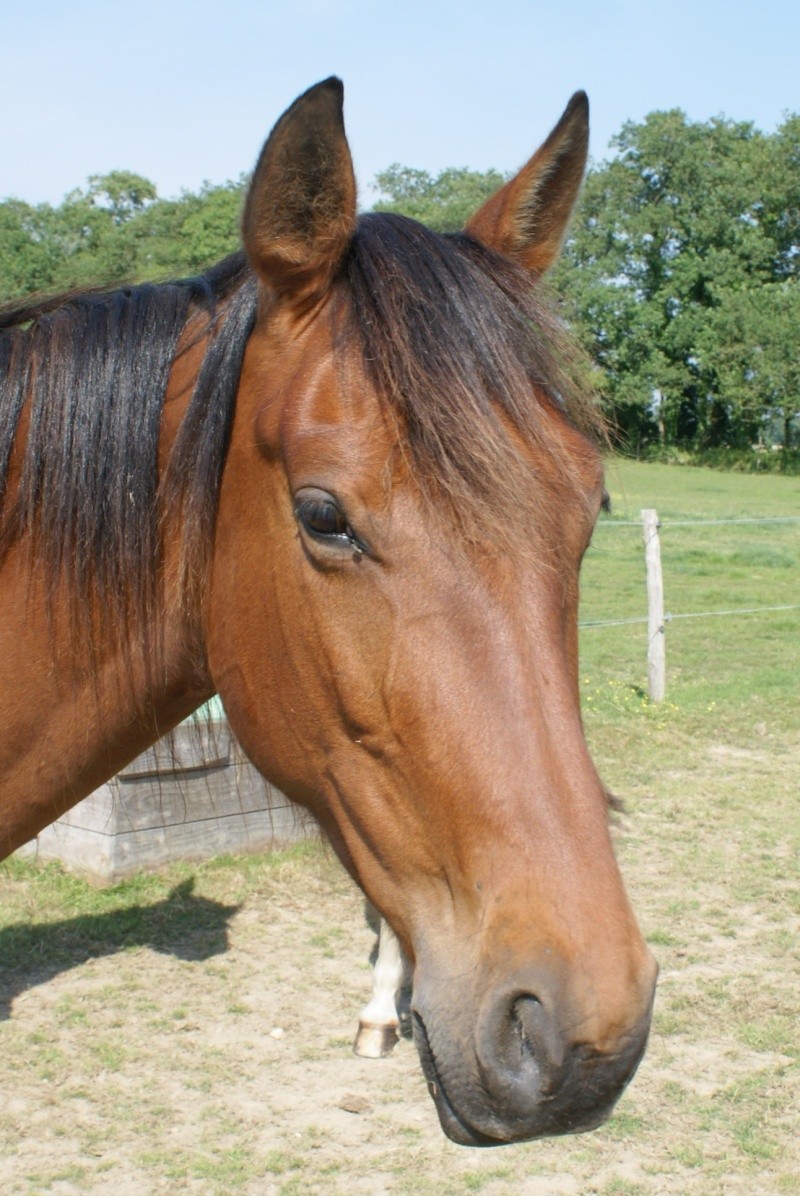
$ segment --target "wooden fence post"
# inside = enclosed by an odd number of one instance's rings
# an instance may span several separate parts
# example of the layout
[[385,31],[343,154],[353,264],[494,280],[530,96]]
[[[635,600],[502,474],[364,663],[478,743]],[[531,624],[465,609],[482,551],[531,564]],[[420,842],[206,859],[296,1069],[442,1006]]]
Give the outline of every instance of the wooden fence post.
[[652,701],[659,702],[665,698],[665,631],[663,582],[661,562],[658,515],[656,509],[642,509],[641,514],[646,564],[648,607],[648,681],[649,695]]

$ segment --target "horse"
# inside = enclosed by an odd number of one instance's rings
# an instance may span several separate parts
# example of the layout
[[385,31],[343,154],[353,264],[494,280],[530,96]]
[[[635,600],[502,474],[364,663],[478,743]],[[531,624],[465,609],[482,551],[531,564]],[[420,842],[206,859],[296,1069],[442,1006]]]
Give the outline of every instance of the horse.
[[605,1119],[643,1056],[650,1022],[657,968],[629,905],[610,840],[607,795],[585,745],[578,693],[578,570],[603,501],[603,423],[538,280],[558,254],[586,165],[589,104],[579,92],[534,157],[473,215],[463,232],[444,237],[396,214],[358,213],[340,81],[331,77],[308,90],[278,119],[259,156],[244,206],[241,251],[197,278],[29,300],[0,313],[0,693],[0,855],[11,852],[218,692],[242,748],[265,776],[314,815],[345,867],[392,928],[413,972],[412,1031],[443,1130],[459,1144],[488,1145],[590,1129]]

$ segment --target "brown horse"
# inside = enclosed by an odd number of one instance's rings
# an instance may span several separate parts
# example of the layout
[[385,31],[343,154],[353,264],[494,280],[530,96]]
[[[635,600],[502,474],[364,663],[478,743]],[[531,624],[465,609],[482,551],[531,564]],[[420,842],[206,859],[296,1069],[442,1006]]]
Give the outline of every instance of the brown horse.
[[244,251],[196,280],[60,297],[0,314],[0,489],[3,505],[0,583],[0,849],[13,851],[218,690],[236,734],[262,773],[314,813],[348,870],[392,926],[414,968],[412,1025],[444,1131],[461,1143],[487,1144],[590,1128],[603,1121],[643,1055],[656,971],[626,899],[608,835],[607,798],[584,744],[577,685],[577,573],[604,495],[595,410],[581,395],[564,338],[533,284],[557,254],[584,170],[588,127],[586,97],[578,94],[535,157],[476,214],[463,234],[443,237],[399,216],[356,214],[354,177],[343,126],[341,84],[332,78],[304,94],[277,123],[257,163],[243,218]]

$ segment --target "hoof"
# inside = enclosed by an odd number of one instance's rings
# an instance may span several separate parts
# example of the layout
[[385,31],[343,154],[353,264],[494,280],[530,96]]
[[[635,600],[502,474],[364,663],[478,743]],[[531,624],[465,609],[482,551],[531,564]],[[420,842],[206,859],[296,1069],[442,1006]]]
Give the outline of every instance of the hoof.
[[382,1058],[391,1054],[399,1039],[397,1026],[385,1025],[380,1026],[361,1023],[354,1042],[353,1051],[358,1056],[366,1058]]

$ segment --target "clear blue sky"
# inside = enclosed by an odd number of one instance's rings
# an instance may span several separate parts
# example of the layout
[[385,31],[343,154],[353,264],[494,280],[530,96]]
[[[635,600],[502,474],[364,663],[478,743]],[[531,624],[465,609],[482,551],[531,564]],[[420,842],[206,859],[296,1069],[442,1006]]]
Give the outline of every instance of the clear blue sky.
[[365,204],[374,173],[395,161],[436,171],[448,165],[514,169],[537,147],[576,88],[586,88],[592,104],[592,156],[606,157],[608,141],[626,119],[640,120],[649,110],[679,106],[696,120],[723,113],[771,131],[787,110],[800,110],[800,3],[796,0],[578,0],[390,0],[132,0],[116,4],[105,0],[0,0],[0,94],[5,109],[0,124],[0,195],[53,203],[91,174],[126,168],[151,178],[165,197],[249,170],[273,121],[302,89],[333,72],[345,79],[347,125]]

